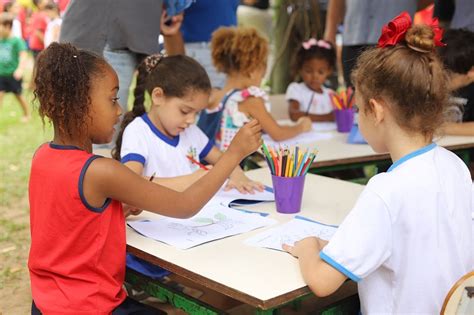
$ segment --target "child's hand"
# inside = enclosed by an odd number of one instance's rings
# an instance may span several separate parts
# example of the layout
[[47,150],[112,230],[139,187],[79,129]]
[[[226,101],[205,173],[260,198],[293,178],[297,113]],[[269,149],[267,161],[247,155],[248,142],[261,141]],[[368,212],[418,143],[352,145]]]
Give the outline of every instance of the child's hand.
[[242,127],[240,129],[233,139],[227,151],[228,152],[237,154],[241,159],[253,153],[260,147],[262,143],[261,134],[261,126],[257,120],[253,118],[253,120],[246,124]]
[[161,17],[160,24],[161,31],[164,36],[172,36],[178,34],[179,31],[182,24],[183,19],[183,15],[182,13],[172,17],[168,17],[167,13],[166,15],[166,10],[163,10]]
[[312,128],[312,122],[310,118],[308,117],[300,117],[297,122],[297,125],[299,125],[301,129],[301,132],[309,132]]
[[247,193],[254,194],[255,190],[261,192],[264,188],[263,184],[259,182],[253,181],[246,176],[239,168],[238,171],[234,171],[229,178],[227,183],[224,188],[224,192],[235,188],[241,193],[245,194]]
[[123,208],[124,216],[127,217],[131,215],[139,215],[143,210],[124,203],[122,203]]
[[298,259],[302,254],[307,253],[316,253],[320,251],[327,243],[327,242],[319,239],[315,237],[308,237],[296,242],[295,242],[294,246],[292,246],[285,244],[282,245],[282,248],[289,253]]

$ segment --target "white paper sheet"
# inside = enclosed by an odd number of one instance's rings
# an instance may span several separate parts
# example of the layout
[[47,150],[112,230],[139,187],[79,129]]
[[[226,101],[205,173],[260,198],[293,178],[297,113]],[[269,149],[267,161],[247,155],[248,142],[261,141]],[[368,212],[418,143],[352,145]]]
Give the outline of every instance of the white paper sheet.
[[282,146],[292,146],[324,140],[327,140],[333,138],[333,136],[331,133],[323,132],[319,132],[312,130],[312,131],[301,134],[293,138],[283,141],[278,142],[273,140],[268,134],[261,135],[263,140],[267,146],[277,147],[281,145]]
[[139,233],[145,236],[181,249],[188,249],[195,246],[230,236],[246,232],[276,223],[276,220],[264,217],[258,214],[252,214],[246,213],[216,204],[212,204],[204,207],[198,214],[191,218],[187,219],[177,219],[164,217],[158,220],[128,221],[127,224]]
[[[336,123],[334,122],[313,122],[312,125],[312,131],[322,132],[333,131],[337,129]],[[282,119],[277,121],[279,125],[283,125],[288,126],[295,125],[295,122],[294,122],[289,119]]]
[[250,238],[245,240],[245,244],[253,246],[278,250],[283,251],[282,246],[283,244],[294,245],[295,242],[310,236],[314,236],[325,240],[329,240],[337,230],[337,226],[326,225],[297,215],[295,218],[288,222],[274,228],[269,229]]
[[242,205],[261,202],[270,202],[275,200],[273,189],[270,187],[265,187],[265,190],[261,192],[255,191],[254,195],[249,193],[245,194],[240,193],[238,190],[234,189],[227,191],[225,191],[222,189],[210,200],[208,204],[213,204],[217,203],[225,206],[236,205]]

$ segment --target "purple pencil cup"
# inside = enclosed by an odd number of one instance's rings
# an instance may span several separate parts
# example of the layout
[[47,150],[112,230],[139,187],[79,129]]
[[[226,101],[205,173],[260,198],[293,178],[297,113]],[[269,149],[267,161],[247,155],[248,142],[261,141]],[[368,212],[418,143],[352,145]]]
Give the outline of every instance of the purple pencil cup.
[[335,116],[337,128],[337,131],[342,133],[349,132],[351,129],[353,124],[354,118],[354,112],[352,108],[348,108],[350,109],[335,110]]
[[276,205],[277,212],[287,214],[292,213],[296,213],[300,212],[301,208],[302,197],[303,193],[304,187],[305,176],[293,177],[283,177],[272,175],[272,179]]

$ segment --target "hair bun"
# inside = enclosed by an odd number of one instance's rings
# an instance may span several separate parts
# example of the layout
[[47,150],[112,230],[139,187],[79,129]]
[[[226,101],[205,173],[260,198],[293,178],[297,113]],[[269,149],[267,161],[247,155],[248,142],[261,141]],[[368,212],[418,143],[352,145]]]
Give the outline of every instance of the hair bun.
[[413,25],[407,32],[405,38],[408,47],[416,51],[426,53],[433,51],[435,47],[435,42],[434,38],[435,36],[434,32],[432,28],[426,25]]

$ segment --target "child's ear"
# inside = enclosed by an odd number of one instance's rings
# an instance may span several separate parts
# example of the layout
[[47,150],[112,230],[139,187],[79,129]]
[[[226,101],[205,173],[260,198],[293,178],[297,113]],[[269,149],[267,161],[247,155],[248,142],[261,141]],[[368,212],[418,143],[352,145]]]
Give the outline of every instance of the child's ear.
[[368,106],[369,106],[374,118],[374,123],[376,126],[383,122],[385,118],[386,112],[386,106],[385,102],[382,101],[384,100],[378,100],[371,98],[369,101]]
[[154,105],[158,105],[162,104],[165,97],[163,89],[160,87],[155,87],[152,91],[151,96],[152,104]]

